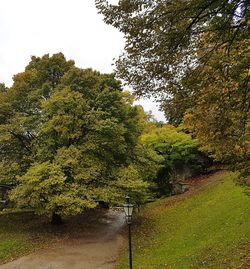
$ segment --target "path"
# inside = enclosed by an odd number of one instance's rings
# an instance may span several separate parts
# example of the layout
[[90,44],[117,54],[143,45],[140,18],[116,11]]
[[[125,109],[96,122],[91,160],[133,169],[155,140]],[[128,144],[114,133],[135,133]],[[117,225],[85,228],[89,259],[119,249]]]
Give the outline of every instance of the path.
[[97,224],[93,230],[89,230],[76,239],[69,239],[59,245],[53,246],[53,247],[38,251],[38,252],[18,259],[12,262],[0,266],[0,269],[110,269],[114,268],[116,259],[124,242],[123,238],[119,233],[124,224],[123,213],[109,210],[96,220]]

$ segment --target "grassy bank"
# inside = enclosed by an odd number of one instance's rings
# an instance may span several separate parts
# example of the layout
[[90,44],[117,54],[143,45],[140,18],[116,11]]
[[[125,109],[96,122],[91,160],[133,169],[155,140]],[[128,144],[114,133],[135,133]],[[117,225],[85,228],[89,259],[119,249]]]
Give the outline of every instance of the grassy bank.
[[[139,224],[133,228],[133,237],[134,268],[139,269],[161,268],[182,269],[186,269],[190,268],[219,269],[239,268],[243,269],[250,268],[249,258],[250,248],[250,198],[245,195],[240,187],[236,187],[233,181],[235,176],[227,172],[223,172],[214,175],[207,179],[203,180],[195,186],[193,190],[183,195],[163,199],[149,205],[144,209],[138,220]],[[128,268],[127,254],[125,252],[116,269]]]

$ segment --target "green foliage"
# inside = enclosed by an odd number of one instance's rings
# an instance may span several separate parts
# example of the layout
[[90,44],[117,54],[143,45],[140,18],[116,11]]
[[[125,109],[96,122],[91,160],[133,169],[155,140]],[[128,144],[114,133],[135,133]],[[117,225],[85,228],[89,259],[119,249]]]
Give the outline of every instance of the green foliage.
[[[142,213],[138,221],[140,223],[134,226],[133,234],[134,268],[148,269],[163,268],[170,268],[177,269],[181,268],[206,269],[221,269],[248,268],[249,262],[249,252],[250,220],[248,216],[249,208],[249,198],[243,194],[242,189],[235,186],[234,181],[236,176],[227,172],[214,175],[197,186],[198,191],[187,193],[183,196],[176,196],[154,202],[143,209]],[[127,250],[120,260],[116,268],[123,269],[127,268],[128,261]]]
[[161,165],[158,170],[157,177],[156,181],[158,186],[161,193],[166,193],[170,191],[172,187],[172,183],[177,180],[184,179],[189,176],[201,173],[206,168],[208,160],[205,157],[199,150],[199,146],[198,141],[194,139],[189,135],[177,130],[176,128],[170,125],[166,125],[160,128],[154,128],[146,134],[142,135],[141,140],[144,145],[150,150],[157,154]]
[[[0,93],[0,154],[1,158],[0,167],[1,181],[15,184],[16,188],[10,192],[10,197],[18,208],[30,208],[41,214],[49,214],[67,215],[76,214],[86,209],[95,207],[98,200],[117,201],[121,200],[127,192],[136,193],[136,199],[141,201],[148,186],[143,180],[148,180],[147,175],[144,178],[142,169],[136,168],[139,155],[136,151],[139,136],[142,130],[138,108],[132,106],[133,98],[127,93],[121,91],[121,83],[115,79],[113,75],[103,74],[92,70],[76,68],[73,61],[66,61],[62,53],[51,56],[47,55],[40,58],[33,57],[23,73],[14,76],[14,85]],[[134,176],[128,180],[128,174],[130,169]]]
[[[108,0],[96,0],[96,6],[98,10],[104,17],[105,22],[112,25],[125,34],[125,52],[121,55],[116,64],[118,73],[126,82],[134,87],[137,94],[140,95],[166,93],[171,97],[175,94],[175,87],[184,74],[197,63],[200,58],[196,55],[202,33],[214,33],[214,36],[210,38],[209,42],[211,45],[206,52],[209,57],[217,47],[226,44],[228,52],[235,41],[248,38],[249,16],[249,0],[218,1],[204,0],[175,0],[163,1],[159,0],[145,1],[139,0],[135,1],[125,0],[119,1],[116,5],[110,4]],[[190,93],[179,89],[184,99]],[[164,95],[159,97],[165,100],[166,96]],[[176,113],[175,117],[179,115],[176,109]]]
[[133,1],[125,0],[119,1],[117,5],[111,5],[105,0],[96,0],[96,5],[100,13],[104,15],[104,21],[112,25],[125,34],[126,43],[124,52],[116,62],[118,75],[134,88],[137,95],[155,95],[161,102],[161,106],[170,124],[177,126],[182,122],[185,114],[185,123],[189,125],[189,131],[199,139],[205,151],[218,161],[229,163],[233,169],[240,169],[245,178],[243,181],[247,182],[250,175],[249,152],[249,104],[250,100],[249,81],[249,46],[250,4],[249,0],[217,1],[206,0],[144,1]]
[[[118,197],[123,197],[118,193],[129,193],[130,197],[134,204],[140,205],[144,203],[150,196],[149,190],[148,189],[150,185],[150,183],[142,180],[146,177],[139,171],[136,165],[130,165],[127,167],[121,167],[117,172],[116,176],[118,179],[116,183],[116,194],[118,194]],[[120,202],[122,203],[124,200]]]
[[0,83],[0,92],[3,92],[7,90],[7,87],[4,85],[6,84]]
[[11,199],[15,201],[18,208],[24,208],[28,205],[36,210],[39,214],[45,214],[49,212],[55,212],[61,215],[67,215],[80,213],[82,208],[91,208],[95,206],[95,202],[91,198],[91,193],[86,187],[75,182],[67,182],[67,178],[59,165],[53,163],[46,162],[42,163],[34,163],[23,176],[17,179],[18,183],[20,183],[11,193]]

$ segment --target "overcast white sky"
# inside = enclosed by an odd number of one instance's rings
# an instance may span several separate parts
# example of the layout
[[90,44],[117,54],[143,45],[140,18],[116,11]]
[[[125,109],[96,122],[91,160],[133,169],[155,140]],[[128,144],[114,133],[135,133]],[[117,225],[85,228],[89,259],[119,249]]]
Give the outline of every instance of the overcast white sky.
[[[86,68],[90,67],[102,72],[112,72],[113,68],[112,64],[122,51],[124,44],[123,36],[114,28],[105,24],[102,20],[102,16],[98,14],[93,0],[0,0],[0,35],[1,39],[0,48],[0,82],[4,83],[9,87],[12,83],[12,76],[17,73],[22,72],[30,60],[30,55],[41,56],[47,53],[51,54],[61,52],[65,55],[67,59],[73,59],[78,67]],[[146,111],[151,110],[158,120],[164,120],[163,114],[157,110],[156,104],[149,100],[139,101],[144,107]],[[118,2],[115,0],[110,0],[110,2]]]

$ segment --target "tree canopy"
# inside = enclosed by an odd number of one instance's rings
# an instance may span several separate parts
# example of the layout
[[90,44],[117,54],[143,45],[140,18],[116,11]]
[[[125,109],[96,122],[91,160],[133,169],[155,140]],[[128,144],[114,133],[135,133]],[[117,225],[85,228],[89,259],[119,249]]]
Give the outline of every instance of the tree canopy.
[[245,174],[249,175],[250,148],[249,143],[250,103],[249,79],[250,73],[249,33],[250,27],[250,2],[246,0],[191,0],[183,1],[161,0],[139,1],[122,0],[116,5],[109,4],[107,0],[96,0],[96,5],[100,13],[104,15],[104,21],[112,25],[124,33],[126,42],[124,52],[116,62],[117,74],[134,88],[136,95],[153,95],[158,98],[169,122],[177,126],[183,122],[190,132],[199,139],[205,151],[218,160],[235,165],[236,163],[243,168]]
[[[113,201],[117,202],[124,197],[125,192],[130,192],[140,199],[140,191],[146,193],[148,188],[147,177],[143,175],[140,169],[140,161],[137,157],[135,148],[138,144],[138,138],[142,130],[138,108],[132,105],[133,99],[129,93],[122,92],[121,83],[111,74],[101,74],[90,69],[82,69],[75,67],[74,62],[66,60],[61,52],[52,56],[32,57],[24,72],[15,75],[13,86],[0,92],[0,166],[1,182],[12,183],[16,187],[10,192],[10,197],[19,208],[30,208],[41,214],[68,215],[79,213],[86,209],[95,207],[98,200]],[[125,175],[131,174],[135,175],[129,178]],[[147,159],[150,163],[154,160]]]
[[112,25],[124,33],[126,42],[125,47],[125,51],[120,57],[117,62],[117,67],[118,75],[125,80],[128,84],[132,85],[138,95],[154,94],[160,93],[175,94],[171,90],[171,83],[176,84],[188,70],[204,59],[205,56],[199,57],[196,52],[200,47],[201,37],[207,33],[214,33],[209,39],[209,43],[212,44],[206,51],[206,56],[210,56],[215,50],[224,44],[229,52],[234,43],[243,39],[248,39],[250,22],[249,17],[249,1],[245,0],[190,0],[186,1],[180,0],[152,0],[148,1],[138,0],[120,0],[117,5],[109,4],[109,1],[103,0],[96,0],[96,5],[100,13],[104,15],[104,22]]
[[157,176],[154,181],[156,185],[158,193],[163,194],[169,194],[173,191],[173,186],[179,181],[204,172],[211,162],[199,149],[199,143],[197,139],[192,139],[191,135],[185,133],[171,125],[166,124],[161,127],[153,126],[144,133],[140,138],[141,142],[146,148],[154,153],[159,159],[159,164],[157,171]]

